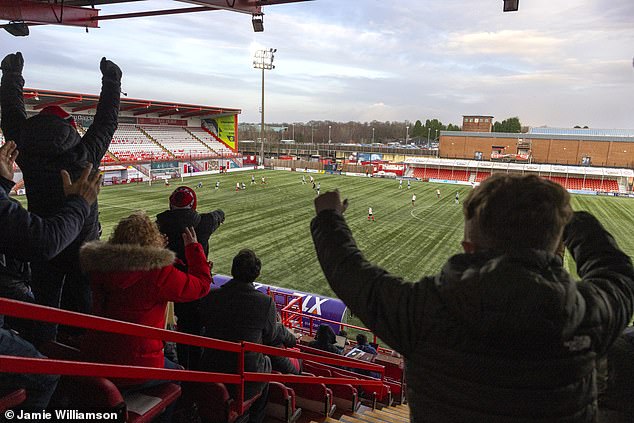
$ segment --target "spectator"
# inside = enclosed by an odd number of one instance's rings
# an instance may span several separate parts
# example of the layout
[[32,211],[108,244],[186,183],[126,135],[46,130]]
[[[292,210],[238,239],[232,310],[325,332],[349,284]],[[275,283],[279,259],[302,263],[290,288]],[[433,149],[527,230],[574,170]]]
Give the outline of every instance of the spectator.
[[[200,298],[209,292],[211,280],[210,270],[201,246],[197,241],[193,228],[186,228],[182,235],[188,264],[188,272],[179,271],[174,265],[175,254],[164,247],[165,241],[155,225],[144,212],[136,212],[119,222],[108,242],[94,241],[83,246],[80,255],[82,268],[89,274],[92,285],[94,310],[95,314],[100,316],[158,328],[165,328],[167,301],[190,301]],[[164,357],[162,340],[102,332],[90,331],[84,339],[82,350],[90,359],[105,363],[152,367],[178,368],[179,367]],[[137,385],[145,381],[133,380],[116,381],[121,386]]]
[[372,346],[368,344],[368,341],[366,335],[359,333],[356,337],[357,345],[354,347],[364,352],[369,354],[376,355],[378,354],[377,350]]
[[[168,248],[176,253],[177,258],[183,262],[182,271],[187,269],[187,260],[184,253],[184,246],[181,233],[188,227],[193,227],[198,240],[202,246],[206,257],[209,253],[209,241],[210,237],[224,221],[225,217],[223,210],[217,210],[206,213],[197,213],[197,195],[190,187],[182,186],[175,189],[169,198],[169,209],[157,215],[157,223],[160,231],[168,237]],[[199,301],[175,303],[175,313],[177,317],[177,327],[179,331],[196,335],[200,335],[200,319],[197,315]],[[179,363],[186,368],[196,368],[195,359],[201,355],[201,348],[181,344],[177,344]]]
[[600,423],[624,423],[634,421],[634,404],[632,400],[634,397],[634,327],[629,327],[623,333],[615,342],[607,353],[607,383],[605,387],[599,389]]
[[[45,260],[54,256],[72,242],[79,233],[90,210],[90,205],[95,202],[101,185],[101,177],[97,174],[90,175],[91,166],[87,167],[78,180],[72,183],[68,172],[62,171],[62,180],[63,190],[66,196],[64,204],[57,214],[47,218],[41,218],[23,209],[18,202],[9,198],[8,194],[13,186],[13,166],[18,153],[14,142],[8,141],[0,149],[0,296],[20,300],[28,299],[30,291],[29,287],[28,260]],[[20,406],[26,409],[40,411],[47,407],[59,379],[58,375],[0,373],[0,390],[22,388],[27,389],[27,400]],[[0,314],[0,355],[6,355],[39,358],[45,358],[33,346],[13,331],[3,328],[3,316]]]
[[[243,249],[234,257],[231,270],[233,278],[218,289],[214,289],[201,302],[200,312],[204,335],[213,338],[236,342],[244,341],[273,346],[280,338],[278,332],[281,326],[276,323],[276,311],[274,299],[256,289],[253,283],[260,273],[261,261],[252,250]],[[237,373],[237,358],[235,353],[205,349],[201,361],[201,370],[229,373]],[[246,383],[244,398],[249,399],[261,393],[260,397],[252,405],[249,411],[250,422],[259,422],[263,421],[268,394],[268,383]],[[263,354],[254,352],[246,352],[244,358],[244,370],[248,372],[270,373],[272,367],[269,357]],[[230,392],[235,395],[234,386],[229,386]]]
[[[295,358],[284,357],[284,356],[269,355],[273,371],[277,371],[283,374],[293,374],[297,375],[301,374],[302,364],[302,360]],[[277,338],[271,342],[272,346],[285,349],[295,349],[296,351],[297,338],[301,334],[295,335],[281,323],[281,317],[279,313],[276,313],[277,329]]]
[[[378,353],[376,349],[372,346],[368,344],[367,336],[359,332],[356,337],[357,344],[354,348],[362,351],[365,353],[370,354],[376,356]],[[376,378],[380,378],[381,377],[380,373],[367,370],[357,369],[352,370],[357,373],[362,374]]]
[[[374,333],[406,358],[409,401],[413,422],[594,422],[597,418],[596,358],[603,356],[631,319],[634,308],[634,271],[629,257],[619,250],[613,238],[591,214],[571,211],[569,194],[557,184],[536,176],[494,174],[471,192],[463,205],[465,220],[464,253],[450,257],[438,275],[425,277],[414,285],[368,262],[357,247],[343,216],[348,201],[341,202],[338,191],[327,193],[315,200],[317,215],[312,222],[311,228],[319,262],[333,290]],[[561,259],[554,254],[562,239],[576,261],[581,281],[576,281],[563,268]]]
[[[97,169],[117,127],[120,93],[121,71],[117,65],[105,58],[101,59],[100,68],[103,75],[101,95],[92,124],[82,138],[78,132],[73,118],[58,106],[50,106],[43,109],[39,114],[27,119],[23,96],[24,81],[22,74],[24,63],[22,53],[6,55],[1,64],[2,74],[0,90],[1,128],[6,139],[15,141],[21,152],[17,162],[23,172],[27,193],[29,210],[43,217],[55,216],[66,203],[62,185],[58,177],[61,169],[67,169],[73,178],[77,178],[88,164]],[[77,311],[90,313],[90,291],[87,279],[81,276],[78,257],[80,244],[98,238],[98,203],[94,202],[81,231],[72,244],[52,260],[32,262],[32,286],[36,301],[40,304],[59,308],[65,279],[67,290],[74,290],[74,297],[78,298]],[[57,333],[57,324],[41,324],[35,336],[38,342],[55,340]]]
[[336,337],[333,329],[329,325],[325,324],[320,324],[316,333],[314,340],[308,343],[308,346],[312,348],[318,349],[336,354],[342,354],[343,350],[336,346]]

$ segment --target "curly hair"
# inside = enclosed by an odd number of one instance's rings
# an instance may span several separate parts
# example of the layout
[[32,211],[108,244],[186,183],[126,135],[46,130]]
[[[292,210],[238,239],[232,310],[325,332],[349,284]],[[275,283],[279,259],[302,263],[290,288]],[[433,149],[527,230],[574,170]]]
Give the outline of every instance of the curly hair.
[[465,227],[471,230],[472,241],[476,241],[481,247],[507,251],[530,248],[554,251],[560,239],[564,227],[572,217],[569,193],[558,184],[535,175],[520,175],[494,174],[473,190],[463,204]]
[[151,221],[147,214],[142,211],[137,211],[130,215],[120,220],[108,241],[113,244],[133,244],[145,246],[165,247],[165,241],[155,222]]

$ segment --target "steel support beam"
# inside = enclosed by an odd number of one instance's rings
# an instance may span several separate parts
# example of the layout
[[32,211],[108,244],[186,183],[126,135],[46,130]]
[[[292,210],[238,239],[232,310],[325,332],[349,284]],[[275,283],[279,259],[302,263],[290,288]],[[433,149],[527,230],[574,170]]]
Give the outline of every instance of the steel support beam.
[[120,108],[120,111],[129,111],[143,108],[147,108],[146,109],[152,106],[152,104],[151,103],[137,104],[131,104]]
[[27,23],[52,24],[70,26],[75,26],[97,28],[98,26],[97,18],[99,13],[99,9],[70,6],[63,5],[60,3],[45,3],[27,0],[0,0],[0,20],[17,21],[23,21]]
[[98,103],[93,103],[95,104],[81,106],[73,108],[72,111],[72,112],[76,112],[93,109],[96,109]]
[[73,98],[68,98],[51,102],[39,104],[33,107],[34,110],[42,109],[49,106],[60,106],[69,103],[80,101],[82,101],[82,97],[71,97]]

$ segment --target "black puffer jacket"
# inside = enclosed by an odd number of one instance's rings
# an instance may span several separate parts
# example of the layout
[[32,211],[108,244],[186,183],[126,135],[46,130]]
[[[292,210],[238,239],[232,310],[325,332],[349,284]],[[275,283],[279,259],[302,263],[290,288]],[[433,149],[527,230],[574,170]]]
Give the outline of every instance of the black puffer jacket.
[[176,253],[177,257],[186,263],[183,246],[182,235],[186,227],[194,227],[198,241],[203,247],[205,254],[209,255],[209,241],[210,237],[224,221],[225,217],[223,210],[217,210],[207,213],[200,213],[191,209],[176,209],[172,210],[167,210],[157,215],[157,223],[160,231],[168,237],[168,248]]
[[[37,115],[27,119],[23,98],[23,90],[24,80],[20,74],[12,72],[3,72],[0,90],[1,126],[6,139],[15,141],[20,152],[17,162],[23,172],[27,193],[29,210],[43,217],[52,216],[61,209],[65,201],[60,173],[63,168],[70,173],[73,180],[79,177],[84,167],[90,162],[96,170],[107,150],[117,126],[120,96],[120,80],[102,79],[102,90],[93,123],[83,137],[64,119],[53,115]],[[92,240],[98,238],[98,204],[95,202],[79,236],[75,242],[56,260],[64,267],[77,262],[79,245],[85,240]]]
[[594,217],[586,213],[577,213],[565,231],[565,243],[576,261],[581,282],[574,281],[563,269],[560,259],[542,251],[529,250],[506,255],[486,254],[460,254],[449,259],[439,275],[411,284],[369,263],[358,249],[342,216],[332,211],[322,211],[312,222],[311,229],[319,260],[332,289],[368,327],[405,357],[412,421],[438,423],[595,422],[597,413],[595,371],[596,357],[604,354],[630,320],[634,309],[634,270],[629,259]]

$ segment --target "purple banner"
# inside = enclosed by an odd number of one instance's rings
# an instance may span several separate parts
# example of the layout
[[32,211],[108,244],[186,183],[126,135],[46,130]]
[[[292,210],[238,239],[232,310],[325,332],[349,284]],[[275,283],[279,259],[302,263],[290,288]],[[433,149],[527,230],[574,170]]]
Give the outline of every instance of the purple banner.
[[[296,295],[302,297],[302,313],[313,315],[313,330],[316,330],[321,323],[318,318],[322,318],[343,323],[347,323],[349,315],[346,305],[339,299],[328,297],[318,295],[264,284],[258,282],[254,282],[254,286],[261,292],[266,294],[268,289],[279,292]],[[216,274],[213,276],[214,284],[211,289],[220,287],[232,279],[230,276]],[[284,306],[284,298],[281,296],[275,296],[276,304]],[[303,317],[302,326],[308,328],[311,320],[307,317]],[[340,329],[339,325],[327,323],[332,327],[337,335]]]

